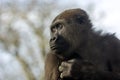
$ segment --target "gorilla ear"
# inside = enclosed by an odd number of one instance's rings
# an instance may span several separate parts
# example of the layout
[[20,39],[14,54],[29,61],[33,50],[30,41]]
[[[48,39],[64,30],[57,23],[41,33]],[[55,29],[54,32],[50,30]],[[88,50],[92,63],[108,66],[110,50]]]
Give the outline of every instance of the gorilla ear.
[[76,22],[80,24],[84,24],[85,22],[85,18],[82,16],[77,16],[75,20]]
[[79,24],[87,24],[88,29],[90,29],[92,26],[92,24],[88,16],[86,15],[76,15],[75,18],[75,22],[77,22]]

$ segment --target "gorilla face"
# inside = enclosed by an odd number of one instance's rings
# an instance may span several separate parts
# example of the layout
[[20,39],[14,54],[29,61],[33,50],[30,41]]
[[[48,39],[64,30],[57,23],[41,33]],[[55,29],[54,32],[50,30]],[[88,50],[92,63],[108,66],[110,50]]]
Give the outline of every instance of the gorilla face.
[[70,44],[67,39],[68,39],[67,36],[64,35],[67,34],[66,31],[66,26],[65,28],[66,24],[65,22],[64,24],[64,20],[58,20],[54,22],[51,26],[51,33],[50,46],[51,50],[55,52],[54,53],[62,55],[60,54],[62,54],[69,50]]

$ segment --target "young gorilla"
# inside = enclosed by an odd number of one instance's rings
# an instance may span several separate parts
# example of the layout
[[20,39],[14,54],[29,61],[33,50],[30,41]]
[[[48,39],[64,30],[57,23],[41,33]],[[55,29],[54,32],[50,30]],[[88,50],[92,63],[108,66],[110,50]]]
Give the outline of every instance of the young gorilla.
[[54,19],[50,28],[51,29],[50,50],[49,54],[47,54],[45,64],[45,80],[120,80],[120,40],[119,40],[113,35],[107,34],[101,35],[100,32],[95,32],[92,27],[92,25],[86,12],[80,9],[71,9],[65,11],[59,15]]

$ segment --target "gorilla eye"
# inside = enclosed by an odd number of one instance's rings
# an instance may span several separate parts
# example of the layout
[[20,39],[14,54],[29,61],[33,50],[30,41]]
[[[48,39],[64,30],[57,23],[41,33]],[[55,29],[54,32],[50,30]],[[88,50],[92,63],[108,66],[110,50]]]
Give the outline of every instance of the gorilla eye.
[[59,23],[54,26],[58,29],[62,29],[63,25],[60,23]]
[[51,32],[54,32],[52,33],[56,32],[56,28],[54,27],[52,27],[51,30]]
[[63,24],[59,23],[56,23],[55,25],[51,27],[51,31],[54,32],[56,32],[56,30],[59,30],[63,28]]

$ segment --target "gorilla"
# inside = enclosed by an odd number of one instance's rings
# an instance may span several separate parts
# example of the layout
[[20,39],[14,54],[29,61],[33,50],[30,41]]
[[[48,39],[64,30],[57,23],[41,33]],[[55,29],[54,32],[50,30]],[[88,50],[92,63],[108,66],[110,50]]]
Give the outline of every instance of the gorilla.
[[106,34],[101,34],[100,31],[95,31],[90,20],[88,15],[84,10],[80,9],[68,9],[70,10],[66,10],[58,15],[53,21],[50,27],[51,37],[49,43],[50,47],[50,51],[49,52],[46,56],[45,65],[45,80],[120,80],[120,40],[113,35],[115,34],[104,33]]

